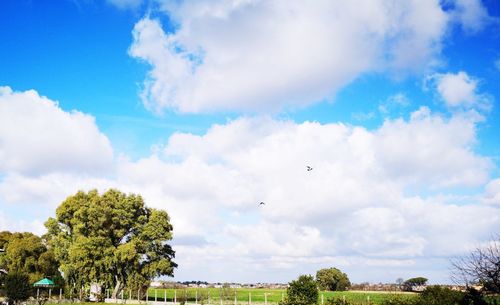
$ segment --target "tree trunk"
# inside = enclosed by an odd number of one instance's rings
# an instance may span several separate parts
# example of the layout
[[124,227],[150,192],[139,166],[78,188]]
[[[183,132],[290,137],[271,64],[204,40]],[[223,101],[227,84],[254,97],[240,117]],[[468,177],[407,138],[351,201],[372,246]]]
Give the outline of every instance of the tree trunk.
[[123,284],[120,280],[116,279],[116,284],[112,294],[112,299],[117,299],[120,293],[123,289],[124,288]]

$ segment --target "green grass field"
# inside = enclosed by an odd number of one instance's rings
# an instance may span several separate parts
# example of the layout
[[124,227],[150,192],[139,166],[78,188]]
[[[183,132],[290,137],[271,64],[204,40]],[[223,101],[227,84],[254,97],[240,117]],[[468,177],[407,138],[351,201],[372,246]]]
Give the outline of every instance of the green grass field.
[[[178,302],[185,299],[189,302],[195,302],[196,300],[200,303],[208,304],[208,298],[210,298],[210,304],[220,304],[221,289],[215,288],[189,288],[187,289],[150,289],[148,292],[149,300],[155,300],[155,293],[157,301],[163,301],[165,297],[169,301],[173,301],[175,296]],[[252,303],[265,303],[266,299],[269,304],[276,304],[286,295],[286,291],[277,289],[249,289],[239,288],[237,289],[230,289],[226,290],[226,298],[223,300],[223,304],[234,304],[235,295],[238,304],[249,304],[249,300],[251,296]],[[384,300],[392,296],[396,293],[380,292],[368,292],[347,291],[343,292],[320,292],[319,305],[322,299],[326,302],[326,300],[333,297],[344,298],[349,301],[354,301],[363,304],[379,304]],[[403,297],[413,298],[416,294],[408,293],[397,293]]]

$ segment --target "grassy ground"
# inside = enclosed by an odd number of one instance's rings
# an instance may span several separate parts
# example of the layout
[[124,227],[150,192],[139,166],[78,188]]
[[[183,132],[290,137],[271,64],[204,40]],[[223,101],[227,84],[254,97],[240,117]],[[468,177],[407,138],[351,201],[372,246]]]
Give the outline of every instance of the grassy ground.
[[[223,304],[234,304],[235,295],[238,304],[249,304],[250,296],[253,303],[265,303],[266,299],[268,303],[276,304],[286,295],[286,291],[277,289],[246,289],[242,288],[236,289],[226,289],[225,291],[215,288],[198,289],[192,288],[186,289],[178,289],[174,291],[173,289],[156,289],[156,300],[163,301],[166,295],[167,301],[173,301],[175,295],[178,302],[185,299],[189,302],[195,302],[196,300],[200,303],[208,304],[208,298],[210,298],[210,304],[220,304],[220,300],[221,292],[226,295]],[[322,300],[326,300],[333,297],[342,298],[360,303],[373,304],[379,304],[396,293],[380,292],[347,291],[343,292],[320,292],[319,301],[320,305]],[[155,300],[155,289],[148,290],[149,300]],[[412,298],[416,294],[398,293],[405,297]]]

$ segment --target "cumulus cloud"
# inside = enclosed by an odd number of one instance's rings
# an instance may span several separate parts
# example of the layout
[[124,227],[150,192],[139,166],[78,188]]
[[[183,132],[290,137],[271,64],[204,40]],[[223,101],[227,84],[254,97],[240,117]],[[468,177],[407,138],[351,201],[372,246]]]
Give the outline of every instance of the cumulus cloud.
[[[166,145],[148,157],[134,161],[123,158],[116,161],[113,177],[87,176],[83,177],[73,172],[44,174],[35,178],[22,172],[6,174],[0,182],[0,201],[6,218],[5,206],[27,202],[45,202],[49,211],[67,196],[81,189],[116,187],[122,191],[142,194],[149,206],[166,209],[172,218],[179,268],[177,276],[183,278],[198,276],[202,269],[212,276],[209,280],[248,281],[255,272],[273,272],[269,280],[286,281],[296,277],[297,270],[307,274],[325,266],[342,266],[355,280],[380,279],[380,275],[368,275],[365,271],[390,266],[410,276],[412,270],[435,270],[426,264],[429,257],[445,257],[464,253],[499,226],[498,205],[473,202],[456,204],[438,197],[427,197],[430,192],[453,194],[453,188],[474,188],[488,183],[490,161],[474,152],[476,136],[474,122],[459,116],[447,118],[432,113],[426,108],[421,108],[408,119],[386,120],[382,126],[374,130],[338,123],[322,124],[315,122],[298,123],[263,117],[243,117],[224,124],[213,125],[204,135],[177,133],[171,136]],[[237,271],[238,275],[221,273],[220,270],[232,270],[241,265],[253,267]],[[496,184],[491,182],[487,189],[496,194]],[[14,223],[6,223],[3,228],[18,228]],[[315,169],[308,172],[307,164]],[[260,201],[267,203],[259,207]]]
[[476,32],[482,29],[491,19],[485,7],[482,5],[481,0],[455,0],[454,2],[455,8],[452,14],[452,16],[456,21],[460,23],[464,31],[471,33]]
[[46,231],[42,222],[38,220],[28,221],[18,220],[14,220],[9,217],[0,209],[0,231],[6,231],[4,230],[19,232],[31,232],[35,234],[41,235],[45,233]]
[[151,65],[142,94],[144,104],[150,109],[159,112],[166,108],[186,112],[196,112],[220,110],[254,111],[304,106],[334,96],[337,90],[365,72],[385,70],[398,71],[418,70],[432,61],[441,50],[441,39],[446,29],[448,18],[436,0],[397,2],[380,0],[360,3],[353,1],[305,3],[301,1],[204,1],[162,2],[162,8],[178,27],[174,32],[164,32],[159,20],[146,17],[137,23],[133,31],[134,41],[129,51],[132,56],[145,61]]
[[487,184],[485,188],[484,198],[484,202],[488,204],[500,206],[500,179],[494,179]]
[[38,174],[54,171],[74,171],[82,173],[95,172],[101,172],[111,166],[113,162],[113,153],[112,148],[106,136],[99,131],[92,116],[76,111],[67,112],[61,109],[57,103],[31,90],[17,93],[8,87],[0,87],[0,138],[0,172],[14,172]]
[[399,119],[386,121],[377,131],[377,155],[385,170],[393,177],[407,184],[416,184],[425,185],[431,188],[453,187],[460,186],[478,186],[487,182],[489,171],[493,165],[488,159],[477,155],[472,152],[476,137],[474,120],[468,117],[460,116],[454,116],[450,119],[446,119],[440,116],[432,115],[427,107],[422,107],[418,110],[413,112],[409,122]]
[[[478,235],[492,230],[499,221],[494,207],[470,205],[461,206],[446,203],[441,200],[407,196],[404,191],[410,187],[413,193],[426,193],[429,189],[443,191],[451,187],[473,187],[486,183],[491,165],[488,159],[475,154],[472,150],[475,138],[474,124],[459,117],[448,119],[430,113],[428,109],[422,108],[407,121],[401,119],[389,121],[375,131],[341,124],[297,123],[266,118],[242,118],[223,125],[215,125],[202,136],[183,133],[173,135],[164,149],[165,155],[152,157],[126,164],[121,169],[122,183],[135,186],[155,207],[163,207],[172,212],[174,224],[181,234],[205,235],[207,240],[222,247],[216,257],[228,259],[236,254],[249,260],[256,260],[267,268],[292,268],[293,261],[314,257],[370,257],[376,260],[401,260],[436,255],[450,255],[466,251]],[[199,244],[200,253],[217,246]],[[306,164],[315,167],[310,173],[305,170]],[[277,264],[278,257],[290,262]],[[464,222],[471,223],[472,227],[460,225]],[[267,202],[265,206],[258,206],[259,201]],[[259,237],[265,236],[265,247]]]
[[435,74],[430,76],[429,79],[436,87],[438,93],[447,106],[453,109],[462,108],[468,109],[489,110],[491,107],[491,97],[485,94],[479,92],[479,82],[476,78],[472,77],[462,70],[456,73],[451,73]]

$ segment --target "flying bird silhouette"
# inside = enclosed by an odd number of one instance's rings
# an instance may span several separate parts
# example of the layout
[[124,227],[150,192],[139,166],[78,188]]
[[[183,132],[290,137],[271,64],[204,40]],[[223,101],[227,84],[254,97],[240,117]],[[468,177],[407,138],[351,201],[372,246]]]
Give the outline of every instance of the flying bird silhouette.
[[259,205],[265,205],[265,203],[264,202],[260,202]]
[[314,169],[310,166],[305,167],[307,168],[307,171],[311,171]]

